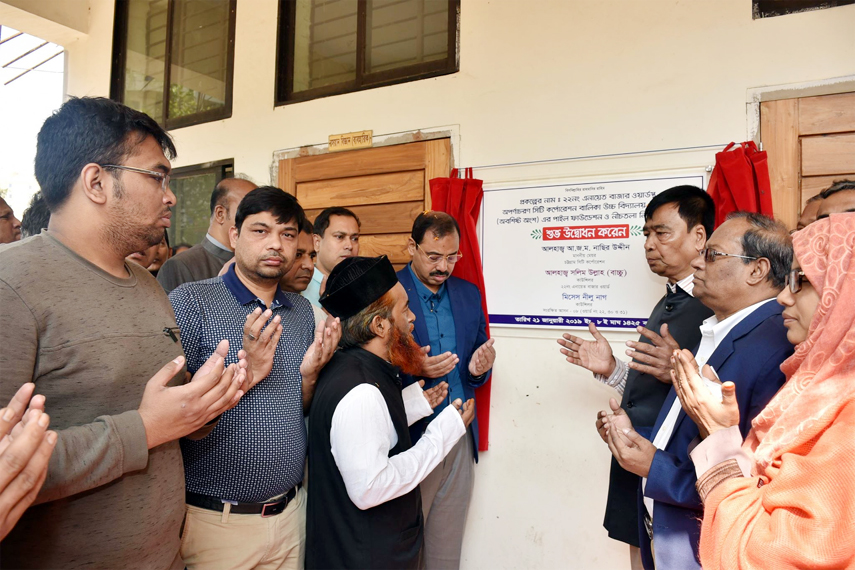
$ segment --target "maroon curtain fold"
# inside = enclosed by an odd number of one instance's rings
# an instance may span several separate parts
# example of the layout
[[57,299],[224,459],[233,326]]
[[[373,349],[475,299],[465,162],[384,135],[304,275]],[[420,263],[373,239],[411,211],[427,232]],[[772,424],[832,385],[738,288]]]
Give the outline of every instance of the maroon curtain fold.
[[[490,334],[482,265],[476,227],[480,212],[483,195],[483,181],[472,178],[472,169],[465,169],[465,175],[460,179],[457,169],[453,170],[450,178],[437,178],[430,180],[430,187],[432,203],[432,209],[450,214],[457,220],[461,230],[460,249],[463,258],[454,267],[453,275],[471,282],[479,288],[482,298],[482,309],[487,320],[487,335],[489,339]],[[479,426],[479,451],[487,451],[489,443],[489,414],[492,376],[490,381],[475,391],[476,409]]]

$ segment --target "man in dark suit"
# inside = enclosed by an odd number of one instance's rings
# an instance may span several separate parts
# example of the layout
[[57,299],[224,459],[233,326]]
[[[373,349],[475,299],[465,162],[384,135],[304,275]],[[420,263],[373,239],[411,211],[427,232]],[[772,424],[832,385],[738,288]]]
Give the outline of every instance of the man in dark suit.
[[[647,322],[647,329],[639,327],[641,336],[638,342],[627,342],[633,361],[626,363],[614,357],[610,345],[592,323],[589,327],[596,340],[590,341],[566,333],[558,340],[567,361],[593,371],[598,380],[614,387],[622,394],[621,407],[635,426],[652,426],[670,389],[670,353],[676,346],[695,347],[700,339],[699,325],[713,313],[692,295],[694,270],[691,265],[714,228],[714,203],[707,193],[695,186],[678,186],[666,190],[654,197],[646,207],[644,231],[645,238],[644,252],[649,268],[654,274],[667,278],[668,282],[665,296],[657,303]],[[623,469],[613,459],[611,469],[604,525],[610,537],[630,545],[632,568],[641,568],[637,527],[638,511],[636,495],[639,482],[638,476]]]
[[[488,340],[480,293],[476,285],[450,275],[461,256],[459,252],[460,230],[455,219],[444,212],[428,211],[416,217],[408,244],[412,262],[396,274],[409,296],[409,307],[415,316],[413,336],[427,354],[420,375],[403,377],[404,386],[424,379],[426,390],[443,381],[448,383],[448,398],[434,409],[434,414],[413,424],[410,429],[413,444],[419,440],[432,420],[437,417],[448,404],[459,398],[466,402],[474,397],[474,389],[487,382],[495,357],[492,339]],[[420,484],[425,522],[424,560],[427,570],[435,568],[452,569],[459,567],[464,527],[474,481],[474,463],[477,459],[478,430],[477,417],[466,433],[441,464]]]
[[[694,353],[698,366],[709,364],[718,375],[735,382],[740,409],[740,428],[744,437],[750,429],[752,420],[766,405],[786,379],[778,366],[794,351],[788,340],[781,315],[782,307],[774,300],[784,285],[788,267],[792,261],[792,246],[787,230],[783,225],[759,214],[736,213],[712,234],[703,255],[694,260],[696,297],[715,312],[701,326],[702,338]],[[644,478],[638,489],[639,518],[637,522],[644,568],[656,569],[682,569],[700,568],[697,553],[703,507],[695,487],[697,479],[689,454],[690,444],[700,435],[697,426],[687,418],[672,387],[651,431],[641,427],[635,433],[626,415],[619,409],[605,421],[606,439],[613,454],[623,468]],[[721,390],[713,378],[706,381],[711,391]]]

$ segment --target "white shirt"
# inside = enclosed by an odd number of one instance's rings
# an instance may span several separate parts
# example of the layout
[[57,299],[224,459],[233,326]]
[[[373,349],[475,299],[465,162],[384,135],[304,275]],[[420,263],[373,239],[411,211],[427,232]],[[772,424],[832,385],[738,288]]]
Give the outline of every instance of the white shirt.
[[[700,327],[701,333],[701,340],[695,358],[699,368],[702,369],[721,342],[739,323],[761,306],[775,299],[767,299],[740,310],[720,322],[715,315],[705,320]],[[673,403],[665,419],[655,435],[652,443],[657,449],[664,450],[671,438],[681,409],[681,404],[678,397]],[[721,388],[720,384],[709,379],[703,378],[706,386],[716,397],[721,398]],[[653,500],[644,495],[644,502],[648,512],[652,518],[653,508]],[[642,479],[642,492],[646,487],[647,477]]]
[[[385,401],[378,388],[370,384],[361,384],[350,391],[338,404],[333,414],[330,437],[332,454],[340,472],[349,497],[360,510],[368,509],[409,493],[443,460],[460,438],[466,434],[466,428],[458,411],[452,406],[448,406],[431,422],[423,436],[408,450],[389,458],[389,451],[399,442]],[[409,426],[433,412],[419,385],[414,383],[402,391]]]

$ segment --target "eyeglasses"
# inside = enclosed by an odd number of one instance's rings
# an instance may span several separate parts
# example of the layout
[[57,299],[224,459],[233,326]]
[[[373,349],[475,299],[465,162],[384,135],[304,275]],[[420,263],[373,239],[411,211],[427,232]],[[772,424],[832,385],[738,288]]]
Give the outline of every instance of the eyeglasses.
[[427,258],[432,264],[438,264],[444,258],[449,264],[454,264],[460,260],[463,256],[458,251],[458,253],[445,256],[438,254],[428,254],[424,252],[418,244],[416,244],[417,249],[419,249]]
[[169,188],[170,175],[162,172],[128,166],[107,164],[108,165],[100,165],[104,168],[124,170],[149,175],[159,180],[161,185],[161,190],[165,193]]
[[714,263],[717,257],[732,257],[744,259],[755,260],[759,258],[735,254],[725,253],[710,249],[706,248],[700,251],[700,255],[704,257],[705,262],[710,263]]
[[802,288],[803,281],[807,281],[804,272],[798,269],[794,269],[789,272],[786,277],[786,284],[789,288],[790,292],[794,294],[799,292]]

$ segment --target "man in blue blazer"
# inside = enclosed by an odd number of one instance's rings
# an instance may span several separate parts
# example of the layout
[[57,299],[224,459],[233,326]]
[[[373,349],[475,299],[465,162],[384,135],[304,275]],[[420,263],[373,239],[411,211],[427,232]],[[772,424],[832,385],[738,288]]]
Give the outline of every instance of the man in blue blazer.
[[[767,404],[786,379],[778,366],[793,353],[793,347],[787,340],[780,307],[774,298],[785,284],[786,269],[792,260],[792,248],[786,228],[769,218],[756,214],[739,213],[731,217],[712,234],[705,249],[693,265],[696,271],[693,294],[715,313],[701,325],[702,339],[694,352],[698,365],[708,364],[721,379],[735,381],[740,408],[740,429],[745,437],[753,419]],[[643,477],[639,490],[639,533],[644,567],[661,569],[681,569],[700,568],[697,555],[703,506],[695,488],[697,478],[688,452],[699,435],[698,427],[685,414],[672,388],[650,433],[635,433],[620,412],[607,416],[604,429],[609,446],[621,466]],[[715,381],[709,381],[712,390],[716,389]]]
[[[434,415],[414,423],[410,429],[413,444],[421,437],[431,420],[456,398],[465,401],[474,398],[474,389],[488,381],[495,355],[492,339],[487,339],[485,317],[482,310],[481,293],[475,285],[450,275],[459,256],[460,229],[455,219],[444,212],[428,211],[416,217],[408,245],[412,261],[397,274],[409,297],[409,308],[415,315],[413,337],[427,354],[419,377],[402,376],[404,386],[423,380],[427,389],[441,382],[448,382],[448,396],[445,402],[435,408]],[[478,428],[477,417],[468,431],[446,458],[420,485],[425,522],[424,558],[426,569],[459,567],[464,527],[474,481],[474,463],[477,459]]]

